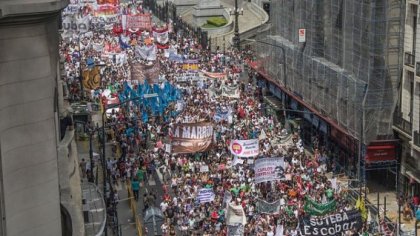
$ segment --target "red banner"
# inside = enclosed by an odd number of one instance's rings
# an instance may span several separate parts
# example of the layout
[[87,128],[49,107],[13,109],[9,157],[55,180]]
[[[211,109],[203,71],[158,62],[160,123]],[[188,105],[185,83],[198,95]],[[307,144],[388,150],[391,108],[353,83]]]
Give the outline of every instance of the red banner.
[[132,15],[127,15],[126,18],[126,24],[127,28],[131,29],[135,29],[150,30],[152,25],[151,20],[151,14],[147,13],[146,14]]
[[212,78],[216,78],[220,79],[225,77],[226,75],[226,73],[219,73],[205,72],[204,70],[204,74],[209,77]]

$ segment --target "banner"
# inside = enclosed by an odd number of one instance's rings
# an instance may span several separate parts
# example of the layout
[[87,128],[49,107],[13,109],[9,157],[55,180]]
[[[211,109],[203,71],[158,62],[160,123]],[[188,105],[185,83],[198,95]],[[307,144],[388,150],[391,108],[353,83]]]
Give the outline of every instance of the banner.
[[135,49],[135,56],[141,58],[141,59],[151,61],[156,60],[157,53],[157,49],[155,45],[148,46],[144,45],[145,46],[136,46]]
[[115,5],[109,4],[102,4],[98,6],[95,11],[94,14],[95,17],[116,17],[119,13],[119,7]]
[[[124,15],[123,20],[123,24],[122,22],[123,28],[124,30],[128,29],[145,30],[150,31],[151,29],[152,22],[152,18],[150,13],[144,13],[146,14],[130,15]],[[125,23],[124,21],[125,19]]]
[[160,67],[160,62],[157,61],[153,64],[145,65],[144,69],[144,73],[149,84],[155,84],[159,83]]
[[205,203],[214,201],[215,195],[212,189],[206,188],[202,188],[198,191],[197,198],[198,202],[201,203]]
[[193,64],[185,63],[185,61],[182,67],[183,70],[192,71],[198,71],[199,67],[198,64]]
[[258,139],[252,139],[250,140],[232,140],[230,146],[230,150],[233,155],[241,157],[250,157],[257,156],[259,153],[259,144]]
[[169,41],[169,33],[167,28],[163,30],[159,30],[153,29],[153,37],[155,38],[156,42],[163,45],[168,43]]
[[223,85],[221,89],[222,91],[221,95],[225,97],[234,98],[240,98],[240,91],[238,86],[229,86]]
[[213,118],[215,122],[225,121],[229,121],[229,116],[231,116],[231,111],[230,109],[226,111],[219,111],[221,110],[216,111],[216,112]]
[[143,69],[144,65],[139,63],[136,63],[131,65],[131,80],[136,80],[141,84],[143,84],[145,79],[145,76],[143,72],[144,68]]
[[246,225],[246,217],[243,209],[241,205],[234,205],[230,203],[229,202],[226,217],[226,224],[234,226],[239,224]]
[[316,216],[322,216],[336,210],[336,201],[334,200],[324,204],[322,203],[318,203],[312,199],[306,196],[304,208],[306,214]]
[[228,225],[227,228],[227,236],[243,236],[244,234],[244,226],[241,224],[237,224],[239,225]]
[[192,153],[205,151],[211,144],[213,139],[213,125],[208,122],[203,122],[199,123],[193,123],[175,124],[173,129],[172,140],[172,153]]
[[96,66],[91,70],[86,70],[82,72],[83,81],[82,81],[84,89],[92,90],[97,89],[100,85],[101,80],[100,75],[100,71],[98,66]]
[[220,79],[225,77],[226,75],[226,73],[222,72],[224,73],[215,73],[203,71],[204,74],[209,77],[212,78]]
[[284,166],[284,159],[283,157],[281,158],[266,158],[256,159],[254,167],[255,175],[254,179],[255,183],[258,183],[270,181],[285,179]]
[[322,236],[326,236],[330,235],[332,236],[339,235],[344,232],[351,229],[359,230],[362,226],[362,218],[360,213],[356,210],[352,210],[350,211],[345,211],[340,213],[332,214],[322,218],[314,217],[305,217],[300,220],[299,225],[300,235],[308,235],[315,236],[319,235]]
[[183,58],[182,55],[175,53],[177,52],[171,51],[169,53],[169,60],[172,61],[176,62],[181,63],[183,62]]
[[66,37],[72,37],[72,34],[82,34],[88,32],[90,28],[90,20],[88,16],[82,17],[77,17],[72,15],[68,15],[63,17],[62,26],[63,32],[63,36]]
[[176,81],[179,82],[184,82],[197,81],[203,79],[200,75],[199,73],[195,72],[186,72],[175,76]]
[[258,213],[273,214],[278,214],[280,210],[280,200],[275,201],[270,203],[265,201],[261,199],[257,199],[256,204],[256,210]]

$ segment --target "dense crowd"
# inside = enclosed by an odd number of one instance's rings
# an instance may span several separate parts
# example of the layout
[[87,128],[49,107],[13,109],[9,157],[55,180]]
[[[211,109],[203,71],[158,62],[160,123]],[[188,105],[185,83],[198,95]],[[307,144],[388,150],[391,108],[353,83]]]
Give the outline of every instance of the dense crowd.
[[[316,149],[311,152],[305,151],[299,132],[292,133],[284,127],[279,118],[266,112],[262,89],[255,84],[253,71],[243,66],[251,53],[246,50],[240,51],[232,50],[212,52],[201,47],[196,37],[184,37],[193,35],[187,31],[182,35],[171,32],[169,44],[182,58],[198,60],[199,72],[224,73],[223,78],[212,78],[200,74],[200,80],[177,82],[177,75],[183,72],[182,64],[167,58],[163,49],[159,49],[156,60],[161,64],[159,86],[164,87],[166,82],[180,91],[180,98],[168,105],[162,114],[150,115],[147,120],[142,119],[144,110],[139,109],[135,102],[129,102],[107,112],[106,124],[114,124],[107,134],[114,143],[112,158],[107,159],[107,168],[115,186],[129,179],[136,199],[143,201],[145,208],[158,205],[167,219],[161,228],[164,235],[228,235],[226,205],[242,206],[247,222],[243,227],[243,235],[299,235],[298,226],[300,219],[312,214],[306,207],[309,201],[316,205],[326,205],[333,202],[334,206],[327,210],[329,214],[350,210],[355,207],[348,201],[346,193],[331,176],[331,162],[325,151]],[[130,68],[133,62],[148,63],[136,55],[134,47],[149,43],[150,34],[146,32],[124,33],[124,45],[114,26],[113,30],[91,31],[81,36],[74,35],[63,39],[60,45],[60,51],[65,61],[66,80],[71,98],[76,101],[81,98],[80,76],[83,71],[100,64],[101,86],[85,94],[85,98],[100,103],[105,99],[104,91],[117,95],[124,92],[127,81],[131,81]],[[175,154],[165,147],[170,144],[174,124],[205,122],[212,122],[214,126],[213,144],[206,151],[186,154]],[[284,157],[284,179],[259,183],[254,182],[254,163],[256,159]],[[230,150],[231,140],[244,140],[259,139],[259,154],[249,158],[234,157]],[[161,175],[164,186],[164,196],[157,196],[153,190],[141,197],[140,193],[156,170]],[[259,212],[257,201],[279,202],[279,210],[273,213]],[[214,201],[203,203],[197,201],[198,191],[203,188],[211,189],[215,193]],[[220,96],[220,89],[225,86],[239,88],[239,97]],[[143,12],[141,4],[122,5],[121,12],[134,11]],[[103,57],[103,50],[123,54],[117,58]],[[226,111],[229,115],[226,119],[215,119],[215,114]],[[354,228],[349,228],[344,235],[360,235]],[[89,9],[81,9],[81,14],[89,14]],[[136,89],[136,83],[130,82],[131,86]],[[209,168],[203,171],[203,165]]]

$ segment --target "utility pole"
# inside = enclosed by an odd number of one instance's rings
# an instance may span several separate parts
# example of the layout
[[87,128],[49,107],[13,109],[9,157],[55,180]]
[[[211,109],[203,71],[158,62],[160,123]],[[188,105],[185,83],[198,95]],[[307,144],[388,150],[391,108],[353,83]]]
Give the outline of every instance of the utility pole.
[[238,18],[239,20],[239,15],[243,15],[243,9],[239,10],[238,7],[238,0],[235,0],[235,7],[233,11],[231,9],[230,14],[235,16],[234,34],[233,41],[234,47],[238,50],[240,50],[240,42],[239,29],[239,25]]

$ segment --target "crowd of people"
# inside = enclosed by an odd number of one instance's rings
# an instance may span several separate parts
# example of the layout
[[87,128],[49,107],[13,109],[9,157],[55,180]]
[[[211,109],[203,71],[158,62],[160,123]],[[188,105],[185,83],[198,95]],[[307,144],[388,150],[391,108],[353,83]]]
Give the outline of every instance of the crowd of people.
[[[276,115],[267,114],[262,89],[255,84],[253,71],[244,65],[250,55],[249,51],[239,51],[232,49],[211,51],[203,48],[191,32],[170,32],[168,45],[184,58],[197,61],[200,79],[178,82],[178,75],[185,72],[182,64],[167,57],[163,49],[159,49],[154,62],[160,61],[159,88],[171,84],[181,95],[165,107],[164,112],[151,115],[145,120],[142,113],[151,111],[139,108],[136,102],[128,102],[107,112],[106,124],[114,124],[107,133],[114,144],[112,155],[107,161],[107,168],[115,186],[130,181],[136,200],[144,202],[145,209],[155,205],[162,210],[166,219],[161,228],[164,235],[233,235],[226,223],[228,205],[240,206],[245,214],[246,222],[239,231],[243,235],[299,235],[299,223],[302,218],[315,214],[307,207],[309,201],[314,205],[333,205],[327,214],[353,210],[354,206],[348,199],[346,193],[331,176],[331,161],[325,152],[315,149],[311,152],[305,151],[299,132],[290,132]],[[76,101],[82,97],[100,103],[108,99],[103,94],[108,89],[115,97],[124,92],[128,80],[135,91],[137,84],[131,81],[130,70],[133,62],[150,63],[136,55],[134,48],[145,44],[152,34],[146,32],[124,33],[127,44],[122,44],[120,35],[114,27],[109,30],[92,30],[87,33],[63,38],[60,44],[60,51],[65,61],[66,80],[71,98]],[[181,123],[192,123],[211,122],[214,128],[213,142],[206,151],[180,154],[173,153],[167,148],[171,141],[174,125]],[[284,179],[255,184],[254,162],[261,158],[279,158],[284,158]],[[231,154],[230,143],[234,140],[246,140],[259,139],[259,153],[249,158],[238,158]],[[93,65],[103,65],[100,70],[101,80],[100,86],[82,95],[84,89],[79,85],[82,71],[91,69]],[[141,189],[147,187],[148,181],[156,171],[161,175],[165,194],[158,197],[153,190],[142,196]],[[201,203],[197,199],[198,191],[203,188],[212,189],[215,198],[209,202]],[[261,212],[258,205],[259,200],[269,203],[278,202],[280,209],[276,212]],[[120,12],[145,12],[139,2],[121,6]],[[220,90],[226,86],[238,89],[239,93],[236,97],[221,95]],[[358,235],[364,228],[347,228],[343,235]],[[104,50],[123,55],[118,59],[103,56]],[[224,74],[224,76],[216,79],[208,76],[204,72]],[[229,114],[224,118],[216,120],[215,115],[221,112]],[[89,9],[81,8],[79,14],[90,14]]]

